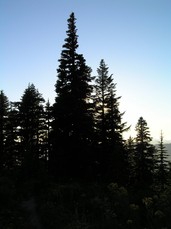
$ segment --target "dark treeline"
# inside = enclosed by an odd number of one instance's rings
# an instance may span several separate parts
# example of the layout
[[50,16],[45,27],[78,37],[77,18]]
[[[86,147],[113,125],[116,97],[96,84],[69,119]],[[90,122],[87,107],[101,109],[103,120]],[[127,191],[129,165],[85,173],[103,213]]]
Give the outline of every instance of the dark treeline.
[[56,95],[54,105],[45,100],[33,84],[29,84],[21,97],[20,101],[10,102],[4,92],[0,91],[0,228],[6,229],[21,228],[33,228],[100,229],[117,228],[124,229],[128,228],[133,229],[153,228],[162,229],[171,228],[171,171],[167,153],[165,148],[162,132],[157,148],[151,143],[152,139],[149,128],[145,119],[141,116],[137,121],[135,138],[123,139],[123,133],[131,128],[123,120],[124,113],[119,110],[120,96],[117,95],[116,84],[104,60],[100,61],[96,76],[92,76],[91,70],[82,54],[77,53],[78,45],[78,39],[75,14],[71,13],[68,22],[67,36],[63,45],[57,73],[57,80],[55,86]]

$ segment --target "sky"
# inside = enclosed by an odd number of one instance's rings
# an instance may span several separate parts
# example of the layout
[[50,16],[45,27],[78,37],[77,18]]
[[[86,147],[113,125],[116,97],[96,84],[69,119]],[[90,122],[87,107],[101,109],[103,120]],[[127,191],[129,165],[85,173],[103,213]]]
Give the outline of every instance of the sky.
[[92,75],[97,75],[97,69],[102,58],[109,67],[109,74],[113,74],[114,82],[117,83],[116,88],[117,95],[121,96],[120,103],[120,111],[125,113],[122,120],[132,127],[129,132],[125,134],[125,138],[130,136],[135,137],[135,126],[141,116],[146,120],[152,137],[154,142],[159,141],[161,129],[163,132],[165,142],[171,142],[171,108],[170,104],[171,98],[171,0],[14,0],[0,0],[0,90],[3,90],[10,101],[19,101],[29,83],[33,83],[46,100],[49,99],[52,104],[56,95],[54,86],[57,79],[57,75],[56,70],[59,64],[58,60],[66,37],[67,21],[72,11],[77,19],[76,24],[79,36],[78,41],[79,45],[78,52],[84,55],[87,65],[92,68]]

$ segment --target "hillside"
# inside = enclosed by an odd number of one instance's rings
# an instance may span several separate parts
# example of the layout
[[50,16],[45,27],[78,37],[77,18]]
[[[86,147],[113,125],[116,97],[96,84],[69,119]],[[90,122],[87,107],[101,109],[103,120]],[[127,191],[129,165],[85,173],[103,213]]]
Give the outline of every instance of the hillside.
[[170,161],[171,161],[171,143],[167,143],[169,144],[165,144],[166,149],[168,153]]

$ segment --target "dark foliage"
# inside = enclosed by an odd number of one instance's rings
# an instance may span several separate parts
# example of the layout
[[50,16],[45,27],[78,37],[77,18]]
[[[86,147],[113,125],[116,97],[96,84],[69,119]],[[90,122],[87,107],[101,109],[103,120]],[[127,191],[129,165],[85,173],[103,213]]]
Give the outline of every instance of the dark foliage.
[[[103,59],[100,61],[100,65],[97,71],[98,75],[95,78],[95,86],[94,84],[95,91],[94,98],[95,109],[94,116],[95,128],[96,144],[100,155],[98,161],[101,168],[101,172],[103,173],[99,175],[105,179],[111,180],[115,179],[118,182],[122,182],[126,169],[125,158],[124,142],[122,137],[122,133],[127,130],[126,123],[122,123],[122,117],[124,113],[119,112],[119,99],[121,98],[116,96],[116,85],[113,81],[112,75],[108,75],[108,68]],[[121,174],[121,170],[122,172],[122,177]]]
[[68,29],[67,34],[59,62],[59,68],[57,69],[58,77],[57,82],[55,86],[57,95],[54,106],[53,139],[53,152],[51,164],[52,165],[54,173],[56,169],[56,175],[68,179],[72,179],[84,173],[85,173],[84,160],[86,160],[87,154],[91,143],[92,127],[93,129],[92,121],[91,106],[89,101],[92,90],[90,83],[92,79],[91,74],[91,69],[87,66],[83,55],[77,53],[78,44],[77,39],[78,37],[76,33],[77,31],[75,23],[76,20],[73,12],[68,20]]
[[8,127],[7,129],[8,122],[9,104],[8,98],[7,97],[2,90],[1,92],[0,90],[0,168],[1,170],[4,166],[5,168],[6,160],[6,150],[7,144],[6,146],[6,141],[8,137]]
[[163,191],[167,185],[168,183],[169,167],[168,155],[166,149],[164,145],[163,138],[163,134],[161,131],[160,141],[158,146],[156,162],[156,184],[158,184],[159,188]]
[[136,126],[136,139],[130,138],[125,142],[122,133],[128,129],[126,123],[122,122],[123,113],[119,109],[120,98],[116,94],[116,84],[113,80],[113,76],[108,74],[108,68],[103,59],[100,62],[96,77],[91,77],[91,69],[87,66],[83,55],[77,53],[78,45],[78,39],[75,14],[71,13],[68,23],[67,37],[61,53],[61,57],[57,71],[57,81],[55,85],[56,96],[54,105],[46,102],[32,83],[26,88],[19,102],[10,102],[4,92],[0,90],[0,228],[5,229],[57,229],[110,229],[114,228],[119,229],[167,229],[171,228],[171,164],[169,164],[162,133],[157,151],[151,143],[150,131],[146,121],[141,116]]
[[151,184],[152,185],[153,180],[154,168],[154,156],[155,150],[153,145],[151,144],[150,143],[152,139],[150,136],[149,127],[148,129],[147,122],[142,118],[144,117],[140,117],[136,126],[137,135],[136,138],[136,142],[135,161],[135,171],[136,169],[135,176],[135,184],[136,184],[138,188],[143,189],[149,188]]

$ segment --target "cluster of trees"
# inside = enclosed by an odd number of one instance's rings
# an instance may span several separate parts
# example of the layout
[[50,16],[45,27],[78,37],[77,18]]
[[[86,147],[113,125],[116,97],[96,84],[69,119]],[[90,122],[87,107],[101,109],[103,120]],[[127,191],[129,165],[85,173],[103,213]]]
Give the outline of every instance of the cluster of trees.
[[[91,76],[91,68],[86,65],[86,61],[82,54],[77,53],[78,43],[78,38],[74,13],[72,13],[68,20],[67,38],[65,40],[61,54],[57,71],[57,81],[55,85],[56,96],[54,104],[46,103],[42,96],[32,83],[25,90],[19,102],[10,102],[2,90],[0,93],[0,170],[1,174],[18,174],[15,178],[17,185],[25,180],[42,179],[42,176],[47,177],[60,184],[68,182],[108,184],[113,182],[123,186],[136,195],[135,201],[139,201],[150,194],[157,191],[160,193],[165,191],[170,183],[170,174],[169,163],[163,141],[163,136],[162,132],[159,145],[157,150],[151,143],[152,138],[146,121],[140,116],[136,126],[137,135],[134,139],[130,137],[126,142],[121,134],[129,129],[126,123],[122,121],[123,114],[119,109],[119,102],[121,97],[117,96],[116,91],[116,84],[108,71],[108,67],[103,59],[100,62],[96,76]],[[117,192],[122,191],[117,185],[112,186],[108,186],[109,190],[113,189]],[[127,228],[135,228],[131,226]]]

